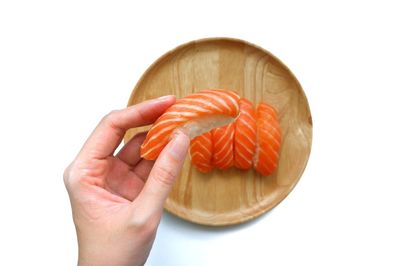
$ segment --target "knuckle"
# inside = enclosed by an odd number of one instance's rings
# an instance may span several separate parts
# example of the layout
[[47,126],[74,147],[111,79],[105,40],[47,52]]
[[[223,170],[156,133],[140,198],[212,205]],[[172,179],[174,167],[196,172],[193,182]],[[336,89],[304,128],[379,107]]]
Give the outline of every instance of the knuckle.
[[159,224],[159,218],[155,217],[149,217],[147,218],[139,216],[135,216],[131,221],[130,225],[131,229],[144,236],[150,236],[154,235],[156,231]]
[[71,175],[72,162],[71,164],[67,166],[63,173],[63,178],[64,184],[67,188],[69,184],[69,180]]
[[79,163],[75,161],[74,161],[69,165],[68,165],[66,169],[64,171],[63,177],[65,188],[66,186],[67,190],[75,190],[75,189],[79,183],[80,179],[78,178],[81,176],[81,172],[79,168]]
[[132,218],[130,222],[130,227],[134,230],[140,230],[144,227],[146,223],[145,219],[136,216]]
[[71,165],[68,165],[65,169],[63,173],[63,176],[64,180],[68,178],[70,174],[70,171]]
[[108,113],[108,114],[103,117],[102,121],[106,123],[111,124],[111,125],[114,124],[117,114],[118,116],[119,110],[113,110]]
[[144,235],[149,236],[150,236],[154,235],[157,229],[158,225],[159,224],[157,220],[153,219],[151,219],[145,224],[142,231]]
[[105,116],[109,118],[114,118],[119,112],[119,110],[115,109],[113,110],[112,110]]
[[146,117],[142,111],[138,110],[138,108],[135,108],[134,111],[135,115],[137,116],[138,120],[142,121],[146,121],[147,120]]

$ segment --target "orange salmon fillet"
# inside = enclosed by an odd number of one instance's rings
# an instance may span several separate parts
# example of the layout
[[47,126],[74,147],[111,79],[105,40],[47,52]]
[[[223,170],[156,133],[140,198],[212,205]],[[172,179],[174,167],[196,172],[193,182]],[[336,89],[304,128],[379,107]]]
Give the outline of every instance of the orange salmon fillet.
[[173,131],[179,127],[183,126],[188,122],[198,119],[209,117],[211,115],[222,115],[233,118],[237,116],[239,111],[239,107],[238,102],[240,97],[234,92],[227,90],[222,90],[216,89],[214,90],[204,90],[187,96],[177,100],[175,104],[168,108],[165,113],[159,117],[150,129],[141,147],[141,157],[147,160],[155,160],[169,141]]
[[191,159],[192,163],[196,168],[199,171],[203,173],[207,173],[211,171],[213,167],[211,163],[213,151],[212,136],[211,132],[207,132],[199,136],[198,136],[191,140],[190,149]]
[[238,117],[235,122],[234,145],[234,163],[235,167],[243,170],[247,170],[251,168],[255,151],[256,145],[256,124],[255,111],[251,102],[245,98],[241,98],[239,102],[240,113]]
[[234,165],[233,141],[234,135],[234,127],[235,129],[234,123],[232,123],[222,127],[216,128],[211,131],[212,135],[213,149],[213,153],[212,164],[217,168],[222,170],[227,169]]
[[264,176],[268,176],[276,170],[278,164],[279,158],[279,153],[281,142],[281,133],[278,119],[277,114],[274,108],[269,105],[265,103],[261,103],[257,106],[256,115],[257,141],[256,147],[256,151],[254,159],[254,167],[260,174]]

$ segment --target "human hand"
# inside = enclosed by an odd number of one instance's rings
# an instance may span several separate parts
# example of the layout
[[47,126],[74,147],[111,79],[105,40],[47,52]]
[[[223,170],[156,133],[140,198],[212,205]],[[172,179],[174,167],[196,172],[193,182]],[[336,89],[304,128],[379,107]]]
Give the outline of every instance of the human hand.
[[136,134],[114,157],[114,152],[120,143],[126,131],[130,128],[153,123],[166,109],[176,101],[174,96],[166,96],[141,103],[122,110],[114,111],[104,117],[88,139],[75,159],[67,168],[64,173],[64,180],[71,202],[74,223],[76,228],[79,248],[79,265],[143,265],[148,257],[162,213],[164,203],[172,186],[182,167],[190,142],[187,136],[178,132],[164,149],[155,162],[141,159],[139,154],[140,144],[144,141],[145,133]]

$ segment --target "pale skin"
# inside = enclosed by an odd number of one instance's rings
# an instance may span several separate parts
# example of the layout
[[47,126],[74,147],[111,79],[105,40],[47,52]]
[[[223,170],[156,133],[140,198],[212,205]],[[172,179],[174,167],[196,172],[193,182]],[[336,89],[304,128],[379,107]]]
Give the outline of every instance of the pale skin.
[[179,132],[173,136],[156,161],[147,161],[140,158],[140,146],[145,137],[145,133],[140,133],[134,136],[116,155],[115,150],[121,142],[127,129],[153,123],[167,108],[175,102],[175,96],[167,96],[160,98],[144,102],[128,108],[112,112],[103,118],[86,142],[77,156],[64,172],[64,180],[71,202],[73,218],[76,227],[79,250],[79,256],[78,265],[143,265],[146,261],[153,243],[161,217],[164,203],[183,165],[190,141],[186,135]]

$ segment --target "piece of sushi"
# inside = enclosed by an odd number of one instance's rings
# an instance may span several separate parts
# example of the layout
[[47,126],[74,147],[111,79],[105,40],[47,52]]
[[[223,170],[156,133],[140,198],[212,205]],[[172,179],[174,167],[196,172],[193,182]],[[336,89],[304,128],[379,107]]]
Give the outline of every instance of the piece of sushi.
[[170,139],[172,133],[176,130],[181,130],[188,135],[191,139],[204,133],[209,131],[213,128],[222,126],[233,122],[239,112],[239,107],[238,102],[240,98],[234,91],[214,89],[216,90],[204,90],[187,96],[177,100],[175,104],[168,108],[165,113],[159,117],[150,129],[141,147],[141,157],[147,160],[155,160],[166,145]]
[[211,163],[213,152],[212,135],[210,131],[196,137],[191,140],[190,149],[191,161],[197,170],[203,173],[207,173],[211,171],[213,167]]
[[281,142],[281,133],[278,119],[277,114],[274,108],[269,105],[265,103],[261,103],[257,106],[256,113],[256,128],[257,133],[256,150],[253,163],[255,170],[265,177],[273,173],[276,169],[278,164],[279,158],[279,153]]
[[212,165],[219,169],[224,170],[229,168],[234,165],[234,155],[233,146],[234,132],[235,128],[234,123],[232,123],[222,127],[216,128],[211,131],[212,135],[213,150],[212,159]]
[[242,97],[239,102],[240,113],[238,117],[235,122],[234,145],[234,164],[238,169],[247,170],[252,168],[253,156],[254,158],[256,143],[256,122],[255,111],[252,103],[248,100]]

